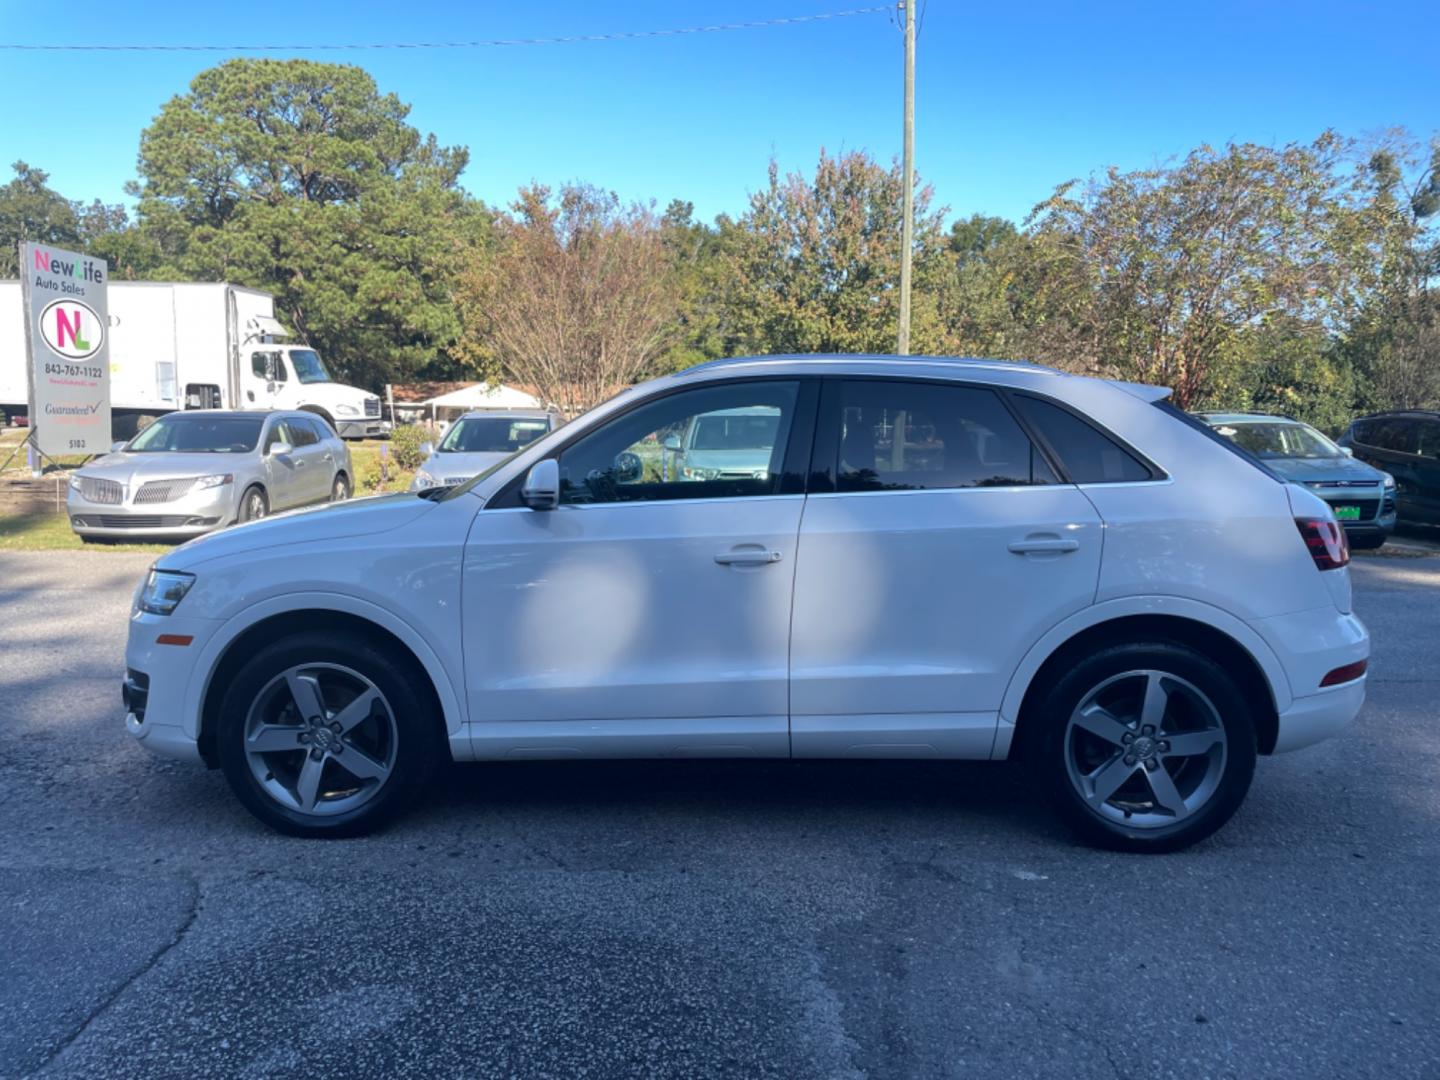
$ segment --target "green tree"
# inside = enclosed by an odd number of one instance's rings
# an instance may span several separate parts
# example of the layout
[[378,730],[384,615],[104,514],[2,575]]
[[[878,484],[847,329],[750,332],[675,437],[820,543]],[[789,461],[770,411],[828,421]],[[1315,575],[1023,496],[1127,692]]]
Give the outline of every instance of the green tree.
[[[730,280],[726,304],[734,349],[752,352],[893,352],[898,324],[902,186],[900,166],[885,169],[862,151],[832,157],[822,152],[813,178],[796,172],[782,177],[772,160],[766,187],[751,197],[749,210],[731,227],[721,228]],[[914,352],[941,351],[945,345],[945,329],[939,314],[938,296],[949,269],[942,226],[943,209],[932,208],[932,189],[920,186],[915,195],[914,276],[911,341]]]
[[48,174],[21,161],[13,163],[14,178],[0,189],[0,278],[18,276],[18,244],[23,241],[46,243],[108,257],[110,240],[128,230],[125,209],[96,201],[89,205],[67,199],[50,187]]
[[460,330],[449,288],[460,268],[486,246],[491,216],[458,186],[469,155],[463,148],[444,148],[406,123],[409,108],[392,94],[380,94],[371,75],[357,67],[300,60],[237,59],[200,73],[187,93],[168,101],[141,139],[137,196],[142,234],[157,255],[156,275],[184,279],[231,280],[275,293],[280,313],[302,339],[323,351],[339,375],[371,388],[403,376],[451,346]]

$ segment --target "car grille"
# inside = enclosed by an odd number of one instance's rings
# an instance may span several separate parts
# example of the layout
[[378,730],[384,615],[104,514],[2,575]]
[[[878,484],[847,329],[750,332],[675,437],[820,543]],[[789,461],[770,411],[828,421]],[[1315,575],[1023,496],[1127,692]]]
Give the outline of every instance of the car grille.
[[1380,480],[1363,479],[1359,480],[1305,481],[1305,486],[1312,488],[1365,489],[1372,489],[1379,486]]
[[109,479],[86,477],[80,477],[81,493],[85,500],[99,504],[119,505],[123,501],[124,489],[122,485]]
[[88,520],[98,520],[100,527],[114,529],[150,529],[184,526],[190,519],[190,515],[101,515]]
[[368,417],[379,417],[381,414],[381,403],[379,397],[369,397],[365,399],[364,405],[365,415]]
[[1377,511],[1381,501],[1373,499],[1328,499],[1327,501],[1332,508],[1355,507],[1359,509],[1359,519],[1348,519],[1352,521],[1371,521],[1377,517]]
[[195,478],[146,482],[138,491],[133,500],[136,505],[162,503],[173,501],[187,494],[195,484]]

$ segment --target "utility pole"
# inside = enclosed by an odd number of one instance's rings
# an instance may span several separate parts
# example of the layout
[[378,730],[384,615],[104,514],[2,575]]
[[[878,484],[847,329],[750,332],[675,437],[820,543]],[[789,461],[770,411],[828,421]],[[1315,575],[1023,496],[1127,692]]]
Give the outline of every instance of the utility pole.
[[898,355],[908,355],[910,350],[912,255],[913,242],[914,128],[915,0],[899,0],[904,9],[904,90],[903,99],[902,222],[899,318],[897,350]]

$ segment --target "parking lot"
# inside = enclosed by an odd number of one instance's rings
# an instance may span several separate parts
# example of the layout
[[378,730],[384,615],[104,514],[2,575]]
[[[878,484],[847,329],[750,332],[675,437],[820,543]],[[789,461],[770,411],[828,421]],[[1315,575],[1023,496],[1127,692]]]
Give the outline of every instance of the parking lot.
[[124,735],[117,691],[130,591],[153,554],[0,552],[0,935],[0,1071],[7,1075],[779,1076],[1438,1077],[1440,1065],[1440,557],[1357,557],[1356,607],[1375,635],[1368,706],[1344,738],[1261,764],[1249,802],[1219,836],[1180,856],[1126,857],[1078,848],[1052,824],[1012,767],[929,763],[670,762],[472,766],[454,770],[425,808],[376,838],[341,842],[292,841],[266,832],[233,801],[220,774],[153,758]]

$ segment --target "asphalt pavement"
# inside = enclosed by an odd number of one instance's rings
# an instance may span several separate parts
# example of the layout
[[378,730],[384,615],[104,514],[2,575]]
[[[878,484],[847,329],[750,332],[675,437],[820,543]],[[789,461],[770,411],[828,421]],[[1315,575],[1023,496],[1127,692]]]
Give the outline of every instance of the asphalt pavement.
[[218,773],[154,758],[124,735],[118,688],[129,593],[151,557],[89,552],[0,554],[0,1042],[0,1076],[855,1077],[1440,1077],[1440,557],[1357,557],[1355,605],[1376,639],[1367,708],[1345,736],[1298,754],[1262,760],[1249,801],[1222,833],[1184,854],[1130,857],[1077,848],[1034,802],[1016,769],[985,764],[722,762],[474,765],[454,769],[424,808],[378,837],[314,843],[271,835],[239,808]]

